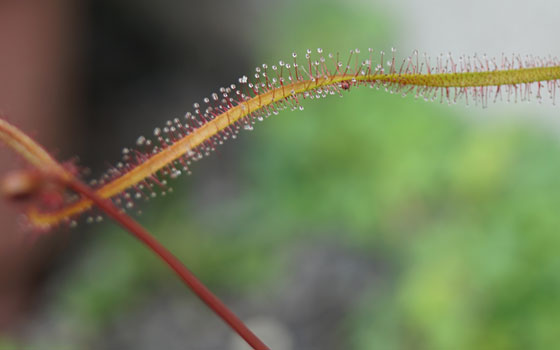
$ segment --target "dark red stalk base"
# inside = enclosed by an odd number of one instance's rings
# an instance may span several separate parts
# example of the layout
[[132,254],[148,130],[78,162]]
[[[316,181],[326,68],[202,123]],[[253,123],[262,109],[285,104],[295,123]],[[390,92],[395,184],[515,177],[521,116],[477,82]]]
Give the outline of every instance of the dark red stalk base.
[[146,230],[139,224],[129,216],[123,213],[109,200],[101,198],[86,185],[77,180],[71,180],[67,185],[73,190],[90,199],[103,211],[146,245],[152,251],[160,257],[168,266],[172,268],[188,287],[237,333],[255,350],[270,350],[221,300],[220,300],[189,270],[168,250],[161,244]]

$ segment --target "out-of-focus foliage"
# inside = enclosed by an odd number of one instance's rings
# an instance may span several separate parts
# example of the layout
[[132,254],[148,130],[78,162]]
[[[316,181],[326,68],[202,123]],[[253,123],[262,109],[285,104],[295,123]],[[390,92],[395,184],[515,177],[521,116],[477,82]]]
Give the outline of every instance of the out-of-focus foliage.
[[[305,102],[303,112],[285,112],[258,125],[252,133],[241,133],[242,144],[228,143],[223,147],[239,147],[243,157],[231,176],[236,190],[208,208],[195,197],[201,192],[188,184],[202,174],[177,180],[178,192],[146,207],[143,221],[210,286],[234,294],[281,289],[275,279],[290,273],[287,268],[293,247],[327,237],[384,267],[387,273],[358,298],[340,326],[348,335],[342,342],[355,349],[550,349],[560,343],[560,253],[560,219],[557,213],[560,207],[560,150],[556,135],[545,133],[526,122],[472,122],[469,116],[479,109],[433,104],[363,88],[344,93],[347,97]],[[159,285],[173,278],[149,253],[116,230],[92,245],[58,300],[60,311],[83,323],[87,320],[98,328],[117,314],[127,311]],[[262,53],[254,60],[288,57],[291,50],[320,47],[344,50],[357,46],[389,49],[385,42],[391,24],[356,4],[304,2],[266,19],[266,25],[262,24]]]

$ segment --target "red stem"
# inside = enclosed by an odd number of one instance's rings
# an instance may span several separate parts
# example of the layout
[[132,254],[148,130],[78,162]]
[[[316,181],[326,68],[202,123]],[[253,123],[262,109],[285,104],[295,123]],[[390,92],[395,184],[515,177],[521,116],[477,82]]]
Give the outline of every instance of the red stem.
[[100,197],[86,185],[75,179],[71,179],[66,184],[70,188],[93,201],[98,207],[141,241],[153,252],[159,256],[168,266],[172,268],[188,287],[220,317],[255,350],[270,350],[217,296],[216,296],[189,270],[168,250],[160,243],[146,230],[139,224],[129,216],[123,213],[109,200],[104,199]]

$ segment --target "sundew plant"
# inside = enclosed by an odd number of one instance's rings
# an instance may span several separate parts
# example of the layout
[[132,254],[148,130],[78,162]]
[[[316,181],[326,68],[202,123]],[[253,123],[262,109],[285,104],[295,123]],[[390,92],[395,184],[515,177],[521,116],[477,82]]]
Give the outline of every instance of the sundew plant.
[[[166,191],[168,180],[190,172],[190,164],[209,154],[230,138],[236,138],[241,130],[252,130],[257,122],[285,109],[304,110],[301,101],[342,94],[359,87],[370,87],[405,96],[409,95],[429,101],[437,101],[454,104],[459,101],[487,107],[488,101],[540,101],[547,96],[554,103],[560,75],[560,62],[557,58],[523,57],[514,55],[495,58],[463,56],[454,59],[450,54],[437,56],[434,63],[425,53],[422,57],[417,51],[402,60],[396,58],[394,48],[388,56],[382,51],[375,57],[371,47],[364,56],[359,49],[351,50],[347,58],[341,58],[339,54],[325,54],[319,47],[315,56],[309,48],[298,64],[297,53],[293,53],[290,61],[281,61],[269,67],[266,63],[255,69],[254,80],[242,75],[238,83],[222,87],[201,103],[194,103],[192,112],[187,112],[184,117],[166,121],[162,127],[156,127],[150,137],[140,136],[133,148],[124,148],[122,161],[111,168],[99,179],[91,180],[90,184],[99,198],[110,199],[123,210],[134,208],[134,199],[148,199],[157,195],[158,191]],[[28,214],[31,226],[46,229],[65,221],[75,224],[72,220],[93,206],[93,200],[86,198],[76,198],[51,208],[32,208]],[[30,146],[23,147],[24,139],[19,143],[7,138],[11,133],[6,126],[6,139],[24,153],[34,157],[29,160],[37,165],[42,162],[54,162],[47,155],[29,152]],[[59,169],[62,178],[71,178],[70,172]],[[90,215],[87,220],[94,221]]]
[[138,202],[171,192],[171,182],[181,175],[190,173],[193,162],[199,161],[227,141],[254,129],[263,120],[284,110],[293,110],[303,114],[305,101],[349,94],[356,90],[369,88],[406,97],[451,104],[457,103],[487,107],[490,103],[532,101],[536,104],[547,98],[555,103],[556,91],[560,86],[560,59],[553,57],[506,55],[488,58],[484,55],[440,55],[432,58],[415,50],[410,56],[400,57],[394,48],[386,52],[371,49],[354,49],[346,53],[328,53],[320,48],[293,54],[277,63],[258,66],[253,73],[241,76],[238,81],[220,88],[202,101],[193,104],[192,110],[183,116],[167,120],[151,132],[138,137],[135,145],[129,145],[122,149],[122,161],[109,168],[99,179],[82,179],[78,164],[58,162],[38,144],[5,119],[0,120],[0,139],[30,164],[30,168],[6,176],[2,189],[7,198],[33,198],[32,203],[26,213],[28,227],[40,234],[60,225],[78,226],[82,216],[85,222],[99,221],[102,217],[94,208],[117,222],[142,242],[172,268],[189,287],[254,349],[269,349],[231,310],[215,296],[174,256],[127,213],[134,211]]

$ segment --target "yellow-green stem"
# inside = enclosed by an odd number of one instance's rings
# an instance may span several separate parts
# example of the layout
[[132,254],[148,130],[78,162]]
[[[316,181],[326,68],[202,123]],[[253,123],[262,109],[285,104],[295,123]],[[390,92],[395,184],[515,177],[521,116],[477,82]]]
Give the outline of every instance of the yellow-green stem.
[[[162,150],[134,168],[96,190],[96,194],[102,198],[110,198],[119,194],[125,190],[140,183],[157,172],[169,165],[231,125],[254,112],[271,105],[279,101],[311,91],[315,89],[345,82],[352,83],[387,83],[403,86],[430,87],[439,88],[457,88],[511,85],[556,80],[560,80],[560,66],[524,68],[517,69],[475,72],[425,74],[338,74],[306,80],[299,80],[265,92],[241,102]],[[59,210],[51,212],[40,212],[34,209],[28,213],[31,222],[40,227],[48,227],[57,224],[63,220],[83,212],[93,205],[92,201],[88,199],[82,199]]]

